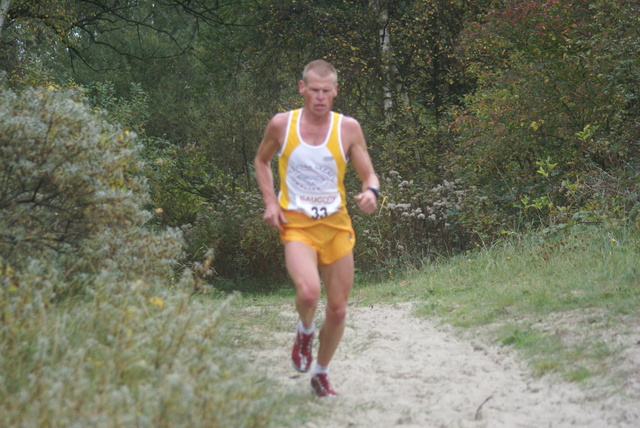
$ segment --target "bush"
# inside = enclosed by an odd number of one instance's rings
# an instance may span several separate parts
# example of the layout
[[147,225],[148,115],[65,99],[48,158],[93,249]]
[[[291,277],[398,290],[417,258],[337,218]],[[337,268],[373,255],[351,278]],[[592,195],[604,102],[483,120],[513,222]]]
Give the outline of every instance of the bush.
[[620,205],[615,193],[589,190],[595,188],[617,187],[616,181],[633,183],[632,171],[638,161],[638,53],[640,42],[637,32],[631,31],[638,19],[637,4],[630,2],[573,0],[566,2],[506,2],[468,25],[460,40],[459,56],[477,82],[477,89],[466,97],[462,106],[451,109],[451,129],[457,144],[447,158],[447,169],[454,176],[474,185],[476,190],[486,201],[476,219],[485,216],[491,219],[482,233],[489,238],[507,225],[511,228],[565,224],[588,217],[592,220],[603,214],[602,208]]
[[247,192],[237,191],[234,196],[225,196],[217,203],[201,202],[197,218],[193,225],[189,224],[183,227],[187,244],[187,252],[191,261],[201,261],[210,250],[213,254],[212,267],[218,279],[218,286],[225,288],[224,280],[231,280],[234,284],[232,288],[243,291],[247,291],[257,288],[264,290],[265,283],[274,285],[287,279],[284,263],[283,249],[276,230],[266,225],[262,220],[264,206],[260,192]]
[[0,411],[7,426],[41,426],[44,420],[48,426],[224,427],[228,426],[265,427],[280,415],[286,414],[283,393],[250,369],[247,358],[232,349],[223,324],[229,302],[191,301],[193,282],[189,271],[172,288],[155,286],[143,280],[123,282],[119,273],[103,271],[92,279],[91,299],[69,299],[49,308],[38,301],[38,291],[65,279],[57,271],[49,269],[42,262],[33,260],[26,270],[15,274],[4,265],[0,267],[0,305],[3,321],[0,333]]
[[220,324],[230,300],[217,303],[190,300],[195,285],[193,273],[186,269],[180,280],[171,281],[176,262],[181,256],[182,235],[174,229],[153,231],[145,226],[153,215],[141,208],[149,201],[134,135],[102,120],[88,106],[79,90],[59,90],[52,88],[0,93],[0,305],[0,413],[8,426],[170,426],[230,426],[265,427],[282,413],[283,394],[272,388],[246,368],[248,362],[232,350]]
[[462,216],[472,198],[468,196],[468,191],[463,188],[459,180],[451,181],[444,180],[441,184],[431,187],[417,180],[406,180],[396,171],[391,171],[381,177],[382,193],[379,212],[372,216],[361,215],[354,202],[350,207],[357,236],[357,243],[354,252],[359,270],[378,275],[392,275],[408,265],[419,266],[426,259],[442,255],[449,255],[468,247],[472,239],[471,235],[461,222]]
[[141,207],[149,201],[145,179],[138,174],[142,166],[137,156],[138,148],[134,134],[100,120],[85,103],[80,90],[58,90],[52,87],[48,89],[28,89],[19,93],[7,90],[0,92],[0,179],[3,184],[0,190],[0,223],[3,227],[0,242],[0,258],[16,272],[28,268],[34,260],[39,260],[50,270],[56,270],[64,281],[55,282],[51,296],[75,294],[91,275],[104,269],[118,274],[122,280],[171,275],[176,258],[180,256],[181,237],[178,231],[169,229],[156,234],[144,227],[152,215]]
[[[468,247],[473,238],[468,226],[462,222],[467,207],[474,198],[468,190],[464,190],[459,181],[446,182],[431,188],[418,182],[404,180],[398,172],[392,171],[382,178],[383,195],[380,200],[380,209],[376,214],[369,216],[362,214],[350,194],[348,206],[357,236],[354,254],[358,270],[374,276],[387,276],[405,268],[407,264],[419,266],[425,258],[454,253]],[[218,287],[225,287],[224,280],[229,278],[234,283],[231,288],[243,291],[269,288],[288,280],[282,249],[276,229],[266,226],[262,220],[264,205],[260,193],[237,191],[234,196],[227,196],[217,203],[201,202],[196,222],[183,226],[190,265],[202,264],[208,254],[213,254],[212,266]]]
[[205,202],[214,204],[233,193],[235,188],[233,177],[223,172],[212,163],[208,153],[197,144],[181,145],[174,144],[167,140],[156,138],[146,138],[143,156],[148,162],[147,167],[151,194],[154,201],[163,210],[162,223],[172,226],[181,226],[189,223],[193,224],[200,210],[200,203]]

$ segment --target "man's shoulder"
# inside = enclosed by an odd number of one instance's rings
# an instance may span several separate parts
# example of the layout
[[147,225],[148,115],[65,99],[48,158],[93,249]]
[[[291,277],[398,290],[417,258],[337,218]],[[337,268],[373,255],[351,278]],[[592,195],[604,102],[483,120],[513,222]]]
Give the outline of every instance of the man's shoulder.
[[353,117],[342,114],[342,127],[344,131],[348,132],[355,131],[355,132],[360,131],[361,127],[359,121]]
[[284,112],[280,112],[275,114],[271,119],[269,125],[272,127],[279,128],[277,129],[286,127],[287,124],[291,113],[291,111],[288,111]]
[[288,110],[290,111],[284,111],[276,113],[272,118],[272,120],[278,120],[283,121],[281,120],[287,121],[290,115],[292,114],[293,110]]
[[351,116],[343,115],[340,132],[343,145],[343,148],[349,157],[354,146],[360,146],[364,145],[364,137],[362,129],[358,120]]

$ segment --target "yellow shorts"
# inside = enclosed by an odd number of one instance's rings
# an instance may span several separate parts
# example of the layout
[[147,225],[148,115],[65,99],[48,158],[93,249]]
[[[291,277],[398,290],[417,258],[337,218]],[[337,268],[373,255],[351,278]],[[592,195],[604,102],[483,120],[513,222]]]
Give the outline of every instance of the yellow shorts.
[[295,211],[285,210],[284,214],[288,222],[283,225],[284,230],[280,234],[282,242],[297,241],[302,242],[313,248],[318,253],[318,263],[323,265],[330,264],[347,255],[353,250],[355,243],[355,235],[349,214],[344,207],[339,212],[320,219],[313,219],[302,213]]

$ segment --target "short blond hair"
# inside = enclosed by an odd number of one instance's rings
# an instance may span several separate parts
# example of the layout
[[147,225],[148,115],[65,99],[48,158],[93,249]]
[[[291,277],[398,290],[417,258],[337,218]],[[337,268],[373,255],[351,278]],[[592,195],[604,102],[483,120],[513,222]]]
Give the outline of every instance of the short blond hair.
[[326,61],[321,59],[319,60],[315,60],[309,63],[304,67],[302,75],[302,79],[306,84],[308,74],[312,71],[318,75],[318,76],[323,78],[328,76],[333,75],[335,81],[337,84],[337,72],[333,65]]

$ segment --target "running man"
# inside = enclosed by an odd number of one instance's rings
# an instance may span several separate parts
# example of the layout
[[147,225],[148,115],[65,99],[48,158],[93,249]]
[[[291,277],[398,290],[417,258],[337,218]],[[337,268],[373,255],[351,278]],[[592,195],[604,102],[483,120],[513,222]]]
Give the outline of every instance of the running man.
[[[344,178],[348,160],[352,161],[362,182],[362,189],[355,199],[360,210],[366,214],[373,214],[377,207],[379,182],[373,167],[359,122],[355,119],[332,111],[332,103],[338,92],[337,73],[334,67],[326,61],[316,59],[305,67],[297,88],[304,99],[303,108],[276,114],[268,124],[254,160],[257,179],[265,203],[264,222],[278,230],[283,244],[287,270],[296,288],[295,304],[299,319],[291,358],[294,368],[301,372],[308,372],[312,364],[312,345],[316,328],[314,319],[321,293],[321,280],[324,285],[327,297],[325,320],[320,330],[317,361],[312,370],[311,384],[317,395],[321,397],[337,395],[329,382],[328,368],[344,332],[348,298],[352,289],[354,278],[354,261],[352,251],[356,240],[350,217],[347,211]],[[279,195],[275,194],[271,160],[277,152],[280,182]]]

